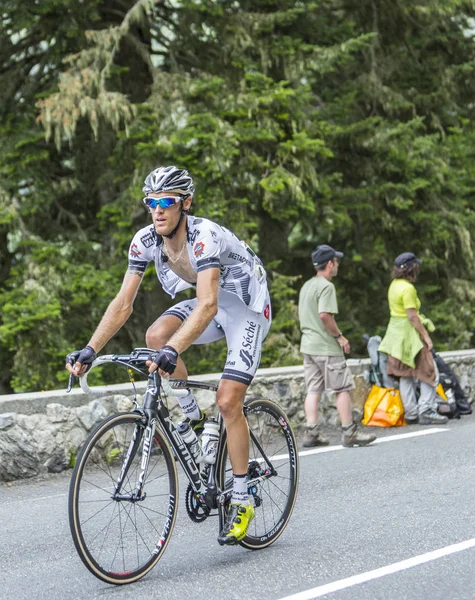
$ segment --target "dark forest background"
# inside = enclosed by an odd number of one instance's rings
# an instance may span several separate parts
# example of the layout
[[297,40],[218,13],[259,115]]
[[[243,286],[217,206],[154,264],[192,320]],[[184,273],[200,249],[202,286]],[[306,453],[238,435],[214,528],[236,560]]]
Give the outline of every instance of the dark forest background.
[[[472,1],[456,0],[164,0],[41,0],[3,0],[0,10],[0,393],[65,387],[64,355],[85,345],[109,302],[118,290],[126,268],[128,246],[134,232],[149,221],[140,201],[143,178],[155,166],[173,164],[188,168],[197,182],[193,211],[229,227],[258,252],[269,272],[275,322],[266,342],[261,367],[301,363],[296,305],[299,288],[314,273],[309,254],[318,243],[328,243],[346,254],[336,281],[340,306],[339,326],[352,343],[354,357],[366,355],[362,333],[382,333],[388,320],[387,293],[392,262],[399,253],[410,249],[424,260],[418,287],[424,311],[438,326],[433,336],[437,350],[470,348],[475,327],[475,76],[475,7]],[[104,351],[126,351],[144,343],[145,328],[173,301],[160,291],[153,267],[149,268],[129,322]],[[221,370],[226,349],[219,344],[188,350],[186,358],[192,374]],[[106,371],[95,382],[108,382]]]

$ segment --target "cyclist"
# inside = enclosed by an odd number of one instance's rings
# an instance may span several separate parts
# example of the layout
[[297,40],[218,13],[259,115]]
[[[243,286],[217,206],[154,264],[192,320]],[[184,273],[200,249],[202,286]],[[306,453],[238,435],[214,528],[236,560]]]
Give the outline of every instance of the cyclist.
[[[124,324],[132,313],[134,300],[148,264],[153,261],[162,289],[174,299],[177,292],[196,287],[196,298],[179,302],[164,312],[146,331],[146,346],[156,350],[150,357],[149,372],[158,369],[162,376],[174,375],[181,379],[187,379],[187,370],[180,355],[192,344],[205,344],[225,337],[228,348],[227,359],[217,393],[217,404],[226,426],[228,449],[233,471],[233,491],[224,526],[218,538],[220,544],[234,545],[244,537],[255,512],[247,492],[249,449],[249,432],[243,412],[243,400],[260,362],[262,344],[271,325],[271,307],[265,272],[261,261],[250,248],[227,229],[207,219],[188,215],[194,192],[194,183],[188,171],[172,166],[155,168],[146,178],[143,190],[146,196],[143,201],[150,212],[153,223],[139,230],[132,239],[129,252],[129,265],[119,292],[109,305],[86,348],[68,354],[66,368],[75,375],[82,375],[96,355]],[[203,428],[205,418],[191,392],[179,401],[182,409],[195,431]]]

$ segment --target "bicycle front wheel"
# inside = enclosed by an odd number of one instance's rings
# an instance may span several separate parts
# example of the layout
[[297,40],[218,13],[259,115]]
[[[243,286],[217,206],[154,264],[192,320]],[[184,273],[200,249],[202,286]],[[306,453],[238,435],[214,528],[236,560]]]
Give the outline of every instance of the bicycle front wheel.
[[[276,403],[266,399],[255,398],[245,401],[244,410],[250,433],[250,453],[248,469],[250,498],[255,508],[255,517],[251,522],[246,537],[239,542],[242,546],[252,549],[259,549],[269,546],[282,534],[291,516],[296,498],[298,486],[299,464],[296,442],[291,426],[285,413]],[[232,470],[227,449],[225,432],[217,462],[218,484],[221,490],[229,490],[232,486]],[[225,518],[221,510],[221,521]]]
[[[141,414],[127,413],[113,416],[107,419],[94,430],[81,449],[72,476],[69,495],[69,520],[74,543],[81,559],[89,570],[98,578],[108,583],[121,584],[134,582],[150,571],[161,557],[167,545],[175,523],[177,508],[177,473],[170,447],[162,432],[157,429],[153,439],[149,463],[141,500],[134,500],[132,495],[137,485],[141,469],[145,424]],[[115,494],[119,478],[124,479],[119,495]]]

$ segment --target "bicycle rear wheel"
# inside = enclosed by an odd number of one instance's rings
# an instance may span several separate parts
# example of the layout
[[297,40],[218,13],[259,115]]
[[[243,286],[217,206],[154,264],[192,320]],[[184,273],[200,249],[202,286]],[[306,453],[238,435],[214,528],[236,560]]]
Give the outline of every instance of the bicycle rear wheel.
[[[168,543],[176,519],[178,478],[170,447],[160,430],[155,431],[147,474],[144,484],[145,498],[136,502],[126,498],[136,487],[140,472],[145,427],[143,416],[135,413],[126,413],[113,416],[107,419],[92,432],[79,453],[70,484],[69,499],[69,518],[71,531],[76,548],[82,561],[95,576],[108,583],[121,584],[134,582],[150,571],[161,557]],[[121,490],[122,499],[116,501],[113,497],[132,439],[136,440],[133,451],[128,460],[128,467]]]
[[[251,435],[248,473],[250,481],[259,477],[264,478],[250,487],[250,495],[255,507],[255,517],[251,522],[246,537],[238,543],[249,549],[259,549],[269,546],[282,534],[291,516],[296,498],[298,486],[299,465],[296,441],[288,419],[283,410],[275,403],[266,399],[255,398],[245,401],[244,410]],[[218,484],[221,490],[230,489],[232,485],[232,470],[227,451],[226,435],[224,431],[223,439],[217,461]],[[223,510],[221,510],[221,523],[224,518]]]

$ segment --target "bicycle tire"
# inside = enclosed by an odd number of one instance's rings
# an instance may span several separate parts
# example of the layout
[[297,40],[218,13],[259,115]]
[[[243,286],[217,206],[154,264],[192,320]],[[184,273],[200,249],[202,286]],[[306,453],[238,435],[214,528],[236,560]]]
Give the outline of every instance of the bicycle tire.
[[142,456],[144,417],[137,413],[123,413],[110,417],[97,426],[85,442],[78,456],[71,480],[69,494],[69,516],[70,528],[76,549],[83,563],[94,575],[103,581],[114,584],[126,584],[136,581],[145,575],[154,567],[165,551],[175,524],[178,501],[178,476],[170,445],[159,428],[155,430],[147,475],[144,483],[145,499],[140,501],[114,500],[112,496],[134,431],[141,435],[135,455],[131,456],[130,463],[121,491],[128,494],[136,487]]
[[[251,521],[247,535],[238,543],[247,548],[255,550],[264,548],[275,542],[285,529],[291,516],[297,496],[299,476],[299,461],[296,440],[288,419],[284,411],[275,403],[267,399],[254,398],[245,401],[244,410],[249,427],[277,472],[277,474],[257,484],[256,494],[250,494],[255,506],[255,518]],[[225,430],[217,459],[218,486],[223,490],[232,488],[232,470],[228,455]],[[251,479],[255,474],[255,461],[260,465],[266,464],[252,437],[250,447],[250,467],[248,473]],[[220,508],[220,522],[224,523],[224,508]]]

